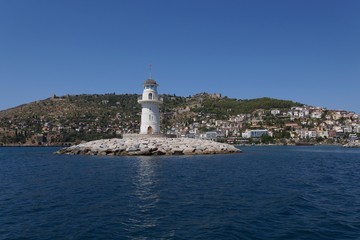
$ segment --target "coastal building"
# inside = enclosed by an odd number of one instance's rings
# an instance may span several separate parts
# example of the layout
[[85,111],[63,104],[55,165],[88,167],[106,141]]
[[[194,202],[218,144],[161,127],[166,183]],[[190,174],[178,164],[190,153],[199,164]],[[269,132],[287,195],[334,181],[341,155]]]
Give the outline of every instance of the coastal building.
[[148,134],[146,135],[160,134],[160,116],[159,107],[163,100],[159,98],[157,90],[158,85],[155,80],[150,78],[144,82],[143,95],[138,99],[138,103],[142,104],[141,123],[140,130],[140,134]]
[[360,124],[356,124],[354,127],[354,132],[356,133],[360,133]]
[[267,129],[257,129],[253,130],[246,130],[243,134],[242,132],[242,137],[245,138],[258,138],[262,136],[263,135],[268,135],[269,133]]
[[214,141],[216,140],[218,136],[217,132],[213,131],[208,131],[210,132],[207,132],[203,134],[200,135],[200,138],[203,139]]

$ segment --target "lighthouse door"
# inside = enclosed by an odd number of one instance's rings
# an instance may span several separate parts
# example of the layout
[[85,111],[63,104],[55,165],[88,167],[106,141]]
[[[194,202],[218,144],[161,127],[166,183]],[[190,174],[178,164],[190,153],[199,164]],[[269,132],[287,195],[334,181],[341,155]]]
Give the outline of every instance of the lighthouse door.
[[147,134],[152,134],[153,132],[153,130],[151,126],[150,125],[147,129]]

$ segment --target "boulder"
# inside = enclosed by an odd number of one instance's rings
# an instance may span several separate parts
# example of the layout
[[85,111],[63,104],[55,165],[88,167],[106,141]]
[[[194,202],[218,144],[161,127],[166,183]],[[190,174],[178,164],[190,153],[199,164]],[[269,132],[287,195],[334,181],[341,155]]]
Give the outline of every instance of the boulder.
[[188,154],[193,154],[194,153],[196,149],[192,147],[187,147],[183,150],[183,154],[190,155]]

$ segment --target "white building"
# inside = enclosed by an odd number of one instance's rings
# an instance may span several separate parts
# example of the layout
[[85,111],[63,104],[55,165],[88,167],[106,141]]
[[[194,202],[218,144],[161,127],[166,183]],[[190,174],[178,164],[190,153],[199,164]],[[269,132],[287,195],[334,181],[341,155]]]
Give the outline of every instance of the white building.
[[246,130],[243,134],[242,132],[242,137],[245,138],[258,138],[262,136],[263,135],[268,135],[269,133],[267,129],[258,129],[254,130]]
[[142,96],[137,101],[142,105],[141,124],[140,130],[140,134],[160,134],[160,116],[159,107],[163,100],[159,98],[157,90],[158,85],[155,80],[150,78],[144,82],[144,88]]
[[360,124],[356,124],[358,125],[354,126],[354,132],[356,133],[360,133]]
[[275,116],[280,114],[281,113],[280,110],[276,109],[272,109],[274,110],[271,110],[271,114]]
[[317,136],[317,131],[313,130],[309,130],[305,129],[303,130],[301,130],[300,133],[300,138],[316,138]]
[[311,114],[311,118],[316,119],[321,119],[322,115],[322,112],[318,111],[313,112]]

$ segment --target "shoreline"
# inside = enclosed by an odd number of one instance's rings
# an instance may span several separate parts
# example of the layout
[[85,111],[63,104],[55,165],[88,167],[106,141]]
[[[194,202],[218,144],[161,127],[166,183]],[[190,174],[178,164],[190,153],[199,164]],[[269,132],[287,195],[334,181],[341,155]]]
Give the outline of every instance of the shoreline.
[[[335,144],[319,144],[305,145],[287,144],[229,144],[229,145],[241,147],[242,146],[250,147],[251,146],[295,146],[300,147],[307,146],[305,147],[320,146],[344,146],[344,144],[340,144],[339,143]],[[68,145],[21,145],[23,144],[16,145],[10,144],[12,145],[0,145],[0,149],[2,147],[46,147],[56,147],[65,148],[78,145],[80,144]],[[97,140],[92,140],[95,141],[99,141]],[[219,142],[217,143],[221,143],[223,142]]]

